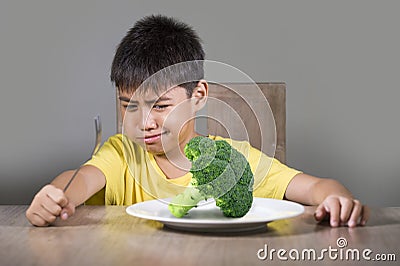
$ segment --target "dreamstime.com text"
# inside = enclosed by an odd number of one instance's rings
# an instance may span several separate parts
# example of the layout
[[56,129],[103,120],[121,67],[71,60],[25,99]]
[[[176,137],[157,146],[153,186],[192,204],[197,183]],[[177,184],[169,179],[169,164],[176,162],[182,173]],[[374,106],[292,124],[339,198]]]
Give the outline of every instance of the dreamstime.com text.
[[280,248],[282,249],[269,248],[267,244],[262,248],[257,251],[257,256],[259,260],[271,260],[269,261],[278,260],[285,261],[289,260],[298,261],[322,261],[328,259],[334,261],[338,260],[341,261],[361,261],[359,260],[368,261],[396,261],[396,253],[376,253],[372,250],[367,248],[365,249],[347,248],[348,243],[346,239],[342,237],[339,237],[336,242],[337,247],[327,246],[329,247],[318,250],[312,248],[302,249],[298,249],[294,248],[289,250]]

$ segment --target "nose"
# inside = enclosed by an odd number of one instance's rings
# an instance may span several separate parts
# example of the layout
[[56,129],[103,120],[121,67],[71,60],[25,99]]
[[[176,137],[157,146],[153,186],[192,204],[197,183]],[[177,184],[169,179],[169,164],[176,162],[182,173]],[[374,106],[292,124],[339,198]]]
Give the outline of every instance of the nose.
[[140,121],[141,121],[140,128],[143,131],[148,131],[153,130],[157,128],[157,125],[156,120],[152,112],[148,110],[143,110]]

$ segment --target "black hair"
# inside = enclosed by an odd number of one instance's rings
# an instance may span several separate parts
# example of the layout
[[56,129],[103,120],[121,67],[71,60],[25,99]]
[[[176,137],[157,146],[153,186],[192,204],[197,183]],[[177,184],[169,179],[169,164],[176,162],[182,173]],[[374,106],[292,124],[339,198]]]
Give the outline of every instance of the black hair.
[[[151,76],[161,70],[179,63],[188,62],[180,65],[171,71],[167,71],[166,77],[164,72],[164,77],[169,85],[179,85],[185,88],[189,98],[198,81],[204,77],[203,61],[205,56],[200,39],[194,30],[188,25],[173,18],[160,15],[149,15],[137,21],[122,40],[117,48],[112,64],[111,71],[111,80],[120,91],[124,91],[133,92],[144,82]],[[157,92],[160,92],[159,84],[159,80],[155,82],[150,82],[149,87]]]

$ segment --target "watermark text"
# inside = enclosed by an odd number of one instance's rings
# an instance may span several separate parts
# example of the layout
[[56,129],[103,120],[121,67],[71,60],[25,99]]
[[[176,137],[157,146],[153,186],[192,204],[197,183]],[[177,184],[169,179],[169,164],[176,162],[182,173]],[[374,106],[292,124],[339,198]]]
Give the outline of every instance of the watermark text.
[[342,237],[337,239],[335,247],[330,246],[318,250],[313,248],[298,249],[294,248],[289,250],[281,248],[277,249],[268,247],[266,243],[263,248],[262,248],[257,251],[257,257],[261,260],[278,260],[285,261],[289,260],[298,261],[321,261],[327,259],[331,260],[352,261],[358,261],[362,260],[367,261],[396,261],[396,253],[376,253],[372,250],[368,248],[362,249],[362,250],[354,248],[347,248],[348,243],[346,239]]

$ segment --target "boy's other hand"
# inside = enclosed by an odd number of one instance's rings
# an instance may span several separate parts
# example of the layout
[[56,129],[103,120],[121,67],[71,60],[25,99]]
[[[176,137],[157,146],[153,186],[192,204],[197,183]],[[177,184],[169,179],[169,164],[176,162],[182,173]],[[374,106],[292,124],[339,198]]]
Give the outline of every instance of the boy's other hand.
[[358,225],[365,225],[369,217],[369,208],[366,206],[361,204],[358,200],[343,196],[331,195],[326,198],[317,208],[314,214],[315,219],[318,221],[322,221],[329,218],[331,227],[335,227],[347,224],[350,227],[354,227]]
[[46,185],[36,194],[31,204],[26,212],[26,216],[30,223],[36,226],[46,226],[54,222],[57,218],[59,216],[64,220],[73,215],[75,211],[75,205],[69,202],[63,191],[53,185]]

